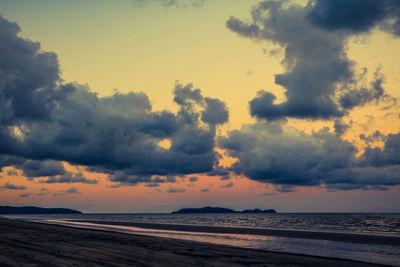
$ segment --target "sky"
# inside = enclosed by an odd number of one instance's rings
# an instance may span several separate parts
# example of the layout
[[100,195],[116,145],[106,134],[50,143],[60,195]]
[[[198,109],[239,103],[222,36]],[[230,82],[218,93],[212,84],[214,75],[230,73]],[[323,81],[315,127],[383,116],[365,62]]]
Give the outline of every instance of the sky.
[[347,0],[273,1],[233,0],[85,0],[81,1],[41,0],[0,0],[0,205],[29,205],[73,208],[86,212],[169,212],[186,207],[219,206],[239,210],[252,208],[275,209],[279,212],[400,212],[400,17],[400,2],[395,0]]

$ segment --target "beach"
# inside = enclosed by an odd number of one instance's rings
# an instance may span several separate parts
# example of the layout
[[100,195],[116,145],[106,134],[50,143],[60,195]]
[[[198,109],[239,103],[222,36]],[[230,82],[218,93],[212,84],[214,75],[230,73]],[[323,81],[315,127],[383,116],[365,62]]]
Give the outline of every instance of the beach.
[[354,261],[267,251],[211,244],[182,240],[128,234],[99,230],[75,228],[57,225],[24,221],[4,218],[0,218],[0,262],[2,266],[120,266],[378,266],[378,265]]
[[400,246],[400,236],[371,235],[355,233],[338,233],[314,231],[275,229],[252,228],[240,227],[241,228],[233,227],[210,226],[200,225],[187,225],[150,223],[130,222],[101,221],[87,220],[72,220],[75,222],[80,222],[96,224],[109,225],[132,226],[147,229],[170,230],[175,231],[192,232],[215,233],[238,234],[269,236],[296,238],[347,242],[363,244],[377,244],[395,246]]

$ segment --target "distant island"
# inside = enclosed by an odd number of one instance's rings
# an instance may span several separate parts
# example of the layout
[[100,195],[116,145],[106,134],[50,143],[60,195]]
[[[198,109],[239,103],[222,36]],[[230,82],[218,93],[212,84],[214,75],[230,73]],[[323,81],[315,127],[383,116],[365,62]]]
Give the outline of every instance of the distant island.
[[75,210],[64,208],[44,208],[32,206],[17,207],[7,206],[0,206],[0,214],[82,214],[82,212]]
[[177,211],[172,212],[172,214],[179,214],[198,213],[268,213],[273,214],[278,213],[273,209],[264,210],[256,209],[251,210],[247,209],[242,211],[236,211],[228,208],[216,207],[203,207],[201,208],[184,208]]

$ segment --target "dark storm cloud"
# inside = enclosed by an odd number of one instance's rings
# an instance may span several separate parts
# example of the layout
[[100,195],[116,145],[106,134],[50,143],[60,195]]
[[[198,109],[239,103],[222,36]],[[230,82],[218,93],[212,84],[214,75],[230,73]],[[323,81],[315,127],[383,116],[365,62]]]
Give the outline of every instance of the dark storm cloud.
[[400,133],[395,134],[388,134],[384,139],[387,141],[385,141],[383,149],[378,147],[373,148],[368,146],[365,150],[361,158],[362,165],[373,166],[399,165],[400,165]]
[[[311,4],[305,7],[294,4],[289,5],[285,2],[271,1],[262,1],[252,9],[250,22],[244,21],[234,17],[230,17],[226,24],[229,29],[241,36],[255,40],[266,40],[278,45],[284,49],[284,58],[282,63],[287,72],[275,75],[275,83],[285,89],[286,100],[282,102],[278,100],[274,94],[267,90],[261,90],[255,98],[249,102],[251,115],[257,118],[271,121],[285,119],[285,117],[319,119],[326,119],[345,116],[350,109],[371,102],[377,101],[385,95],[382,85],[383,79],[382,75],[377,75],[369,87],[362,87],[358,82],[355,73],[355,63],[348,58],[345,49],[347,40],[353,33],[346,31],[329,31],[312,23],[309,18],[312,8]],[[326,1],[330,3],[336,1]]]
[[239,160],[233,166],[237,174],[242,174],[254,180],[279,185],[325,186],[331,188],[344,189],[345,187],[364,188],[371,186],[391,186],[400,184],[400,134],[389,134],[383,149],[367,147],[364,153],[357,157],[357,149],[353,144],[342,139],[337,135],[330,132],[328,128],[324,128],[317,132],[307,134],[292,127],[270,123],[257,123],[253,125],[243,125],[241,129],[229,132],[228,137],[220,137],[220,146],[228,151],[229,155]]
[[227,108],[225,104],[225,103],[218,99],[214,99],[206,97],[205,100],[206,105],[206,109],[202,112],[202,121],[206,123],[209,123],[213,125],[220,124],[222,124],[228,121],[229,116]]
[[66,172],[62,163],[57,161],[49,160],[40,161],[32,160],[27,160],[20,164],[16,164],[15,167],[23,171],[23,175],[29,178],[40,177],[53,176],[58,175],[62,175],[66,174]]
[[27,189],[26,187],[22,185],[20,186],[12,184],[8,182],[7,182],[2,186],[0,186],[0,190],[3,189],[19,190],[23,190]]
[[0,122],[4,125],[11,125],[16,122],[35,120],[49,120],[53,109],[59,101],[64,99],[70,88],[62,87],[57,86],[60,79],[58,61],[56,54],[40,51],[40,44],[29,40],[23,39],[17,36],[20,30],[19,26],[15,23],[12,23],[0,16],[0,103]]
[[397,0],[337,0],[333,1],[327,0],[317,0],[311,2],[312,7],[307,17],[315,24],[329,30],[347,30],[358,33],[366,32],[378,25],[385,30],[397,35],[400,35],[400,2]]
[[[22,170],[24,176],[28,177],[30,179],[37,177],[41,177],[58,175],[62,175],[66,173],[66,172],[62,163],[57,161],[51,160],[46,160],[40,161],[34,160],[30,160],[19,157],[6,155],[0,155],[0,168],[8,166],[12,166],[17,169]],[[17,175],[14,169],[10,174]]]
[[[111,181],[129,184],[152,182],[151,178],[154,174],[169,177],[189,174],[209,172],[218,167],[219,154],[214,150],[215,144],[216,126],[225,123],[228,119],[228,111],[224,103],[220,100],[203,96],[200,89],[193,88],[192,84],[182,85],[177,83],[174,90],[174,101],[179,107],[178,112],[162,111],[153,111],[151,103],[146,94],[142,92],[122,94],[116,92],[113,96],[100,97],[86,86],[75,83],[62,83],[56,54],[40,51],[40,44],[18,37],[19,27],[0,17],[0,157],[5,158],[0,167],[13,166],[22,170],[27,177],[51,177],[41,182],[79,182],[94,183],[97,182],[65,171],[61,161],[77,165],[87,166],[90,171],[109,173]],[[171,141],[171,147],[167,149],[158,144],[165,139]]]
[[336,135],[338,136],[342,136],[350,127],[351,126],[345,123],[341,120],[339,119],[335,119],[334,122],[334,130]]
[[5,167],[12,166],[18,164],[22,164],[24,161],[24,159],[20,159],[22,158],[6,155],[1,155],[0,153],[0,169],[4,168]]

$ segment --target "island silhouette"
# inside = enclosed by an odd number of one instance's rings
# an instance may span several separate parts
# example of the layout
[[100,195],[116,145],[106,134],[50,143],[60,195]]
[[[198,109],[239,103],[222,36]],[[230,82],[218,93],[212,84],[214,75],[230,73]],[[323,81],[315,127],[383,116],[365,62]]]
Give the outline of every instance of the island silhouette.
[[248,209],[241,211],[236,211],[232,209],[220,207],[212,207],[206,206],[208,207],[196,208],[184,208],[177,211],[173,211],[172,214],[178,214],[199,213],[272,213],[270,214],[278,213],[273,209],[264,210],[258,209]]
[[0,214],[82,214],[82,212],[76,210],[64,208],[46,208],[31,206],[18,207],[8,206],[0,206]]

